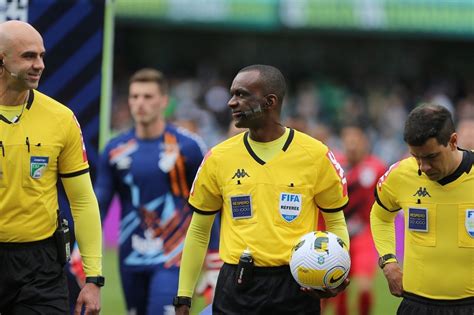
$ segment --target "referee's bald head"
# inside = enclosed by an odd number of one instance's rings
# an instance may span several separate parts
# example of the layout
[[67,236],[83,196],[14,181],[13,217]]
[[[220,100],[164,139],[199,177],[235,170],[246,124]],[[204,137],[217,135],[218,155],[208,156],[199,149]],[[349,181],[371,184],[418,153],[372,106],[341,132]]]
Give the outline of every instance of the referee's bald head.
[[41,42],[43,45],[43,39],[39,32],[31,25],[25,22],[15,20],[5,21],[7,22],[0,23],[0,52],[8,52],[10,48],[19,47],[24,48],[28,48],[28,45],[34,42]]

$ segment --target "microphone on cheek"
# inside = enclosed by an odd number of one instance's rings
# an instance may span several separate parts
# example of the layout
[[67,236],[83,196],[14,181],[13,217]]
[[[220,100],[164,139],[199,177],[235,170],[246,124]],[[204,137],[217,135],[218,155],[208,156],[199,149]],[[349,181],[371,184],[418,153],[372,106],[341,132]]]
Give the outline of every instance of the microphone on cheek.
[[18,74],[12,72],[7,69],[5,65],[3,60],[1,58],[0,60],[0,66],[4,68],[6,72],[10,74],[13,77],[17,78],[18,76]]
[[263,112],[262,107],[259,103],[258,106],[256,108],[250,107],[250,110],[242,111],[242,115],[247,119],[254,119],[261,116]]
[[8,72],[12,77],[17,78],[18,76],[19,75],[10,71],[3,65],[3,67],[7,73]]

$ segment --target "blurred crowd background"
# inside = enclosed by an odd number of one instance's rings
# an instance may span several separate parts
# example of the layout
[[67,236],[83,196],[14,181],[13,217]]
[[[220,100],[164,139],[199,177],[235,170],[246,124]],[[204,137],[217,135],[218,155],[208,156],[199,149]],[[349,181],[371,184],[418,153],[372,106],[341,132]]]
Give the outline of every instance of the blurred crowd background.
[[[117,1],[116,12],[113,91],[112,130],[116,132],[129,128],[131,124],[127,103],[128,78],[135,71],[143,67],[154,67],[164,72],[171,82],[171,103],[167,112],[168,119],[201,135],[209,147],[228,137],[231,116],[227,104],[231,79],[240,68],[255,63],[269,64],[279,67],[287,78],[289,90],[285,101],[284,114],[286,125],[299,129],[325,142],[335,150],[340,149],[339,130],[345,123],[356,121],[365,125],[371,138],[373,152],[389,164],[408,154],[401,135],[406,115],[415,106],[423,102],[434,102],[449,108],[458,123],[469,119],[474,121],[474,3],[470,1],[430,1],[424,0],[386,1],[303,1],[232,0],[224,1],[199,0],[195,1],[123,1]],[[473,125],[472,121],[467,129],[472,134],[463,138],[472,141]]]

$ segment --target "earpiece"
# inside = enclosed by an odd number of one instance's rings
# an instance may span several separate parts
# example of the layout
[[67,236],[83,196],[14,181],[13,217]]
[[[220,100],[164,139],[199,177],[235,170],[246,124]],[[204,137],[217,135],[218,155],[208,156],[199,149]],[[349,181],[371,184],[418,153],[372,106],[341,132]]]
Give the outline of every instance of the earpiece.
[[12,72],[7,69],[4,63],[3,59],[0,59],[0,67],[3,67],[5,70],[7,72],[13,77],[17,78],[18,76],[18,74]]

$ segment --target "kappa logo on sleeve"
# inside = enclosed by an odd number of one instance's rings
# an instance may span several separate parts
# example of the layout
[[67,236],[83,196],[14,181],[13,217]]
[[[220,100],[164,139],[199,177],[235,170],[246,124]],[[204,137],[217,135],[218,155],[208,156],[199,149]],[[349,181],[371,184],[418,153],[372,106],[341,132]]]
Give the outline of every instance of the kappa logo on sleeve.
[[31,156],[30,161],[30,176],[35,179],[38,179],[42,177],[47,167],[49,161],[49,157]]

